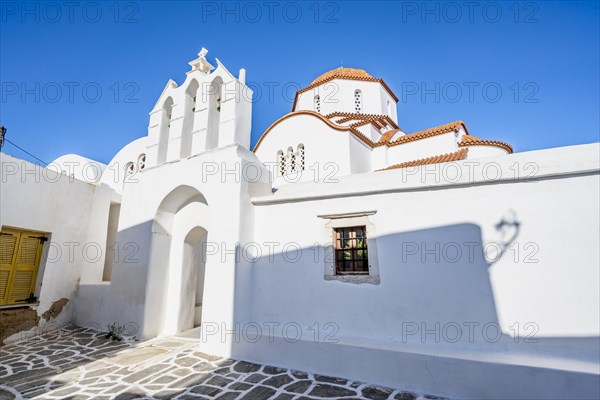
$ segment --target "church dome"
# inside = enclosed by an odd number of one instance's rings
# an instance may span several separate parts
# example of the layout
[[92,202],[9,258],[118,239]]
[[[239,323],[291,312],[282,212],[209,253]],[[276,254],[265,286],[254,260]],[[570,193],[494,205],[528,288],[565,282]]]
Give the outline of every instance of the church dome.
[[369,73],[362,69],[348,68],[340,67],[329,71],[322,74],[312,81],[311,86],[315,85],[332,78],[361,78],[374,79]]

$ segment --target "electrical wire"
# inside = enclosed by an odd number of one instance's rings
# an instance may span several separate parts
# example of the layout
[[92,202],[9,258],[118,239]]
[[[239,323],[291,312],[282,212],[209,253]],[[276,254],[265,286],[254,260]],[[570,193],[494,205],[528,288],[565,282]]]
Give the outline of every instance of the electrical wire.
[[4,141],[9,143],[33,158],[40,162],[45,166],[49,165],[48,164],[39,158],[29,152],[11,141],[6,138],[4,138]]

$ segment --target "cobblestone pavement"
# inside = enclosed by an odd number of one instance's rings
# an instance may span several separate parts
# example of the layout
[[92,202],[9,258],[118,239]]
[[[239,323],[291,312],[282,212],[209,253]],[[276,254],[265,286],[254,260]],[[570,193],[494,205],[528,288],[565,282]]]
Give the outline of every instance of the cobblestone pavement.
[[338,398],[348,399],[395,400],[440,399],[434,396],[426,396],[370,385],[360,382],[216,357],[198,352],[198,340],[177,336],[140,342],[126,341],[112,341],[105,338],[105,334],[87,328],[66,329],[0,348],[0,399],[30,398],[47,399],[67,398],[72,399],[128,399],[139,398],[162,399],[191,399],[252,400],[269,399],[276,400]]

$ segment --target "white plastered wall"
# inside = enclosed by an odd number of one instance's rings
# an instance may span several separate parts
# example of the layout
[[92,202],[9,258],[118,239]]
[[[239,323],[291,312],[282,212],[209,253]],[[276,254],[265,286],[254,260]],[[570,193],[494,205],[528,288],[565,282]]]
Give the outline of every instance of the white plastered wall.
[[[297,115],[286,119],[277,124],[265,137],[256,151],[257,156],[273,173],[275,187],[282,184],[303,181],[329,180],[344,175],[348,175],[352,172],[350,150],[350,133],[333,129],[315,115]],[[278,169],[277,160],[277,154],[280,150],[285,153],[290,146],[295,151],[299,144],[304,144],[305,150],[305,171],[299,176],[280,177]]]
[[[372,82],[356,80],[334,79],[302,93],[298,95],[296,106],[293,111],[306,110],[315,111],[314,100],[314,96],[320,96],[321,110],[321,115],[325,115],[335,112],[355,113],[355,91],[360,89],[362,98],[362,114],[369,114],[388,115],[397,123],[396,106],[396,102],[379,82]],[[390,107],[386,106],[388,101],[390,102]]]
[[5,341],[19,340],[28,335],[58,328],[72,322],[76,295],[82,274],[89,269],[93,269],[103,264],[106,226],[105,214],[95,210],[108,208],[111,190],[105,185],[91,184],[67,175],[57,173],[55,169],[47,169],[0,152],[2,175],[0,186],[0,226],[36,231],[50,234],[50,240],[46,242],[38,276],[38,304],[35,309],[40,317],[55,301],[65,298],[69,300],[66,306],[56,317],[48,320],[41,318],[37,327],[28,332],[17,333]]
[[[442,165],[389,171],[344,177],[336,184],[300,183],[283,187],[272,196],[256,199],[255,243],[278,243],[272,258],[266,252],[256,259],[249,278],[254,288],[246,321],[258,324],[278,323],[273,342],[241,343],[233,354],[253,360],[350,377],[367,377],[374,382],[456,397],[500,398],[585,397],[597,392],[600,313],[599,204],[598,144],[524,153]],[[376,226],[380,285],[358,284],[324,280],[320,240],[326,222],[317,215],[351,213],[377,211],[368,218]],[[287,323],[302,326],[302,340],[289,344],[281,330]],[[314,340],[316,326],[325,337],[334,331],[337,344]],[[466,388],[452,371],[462,371],[475,379],[473,384]],[[449,340],[456,336],[442,330],[457,325],[464,329],[458,341]],[[466,327],[475,322],[472,342]],[[455,245],[463,252],[460,258],[455,260]],[[457,181],[454,175],[457,166],[462,175]],[[497,248],[503,248],[504,254],[496,259]]]

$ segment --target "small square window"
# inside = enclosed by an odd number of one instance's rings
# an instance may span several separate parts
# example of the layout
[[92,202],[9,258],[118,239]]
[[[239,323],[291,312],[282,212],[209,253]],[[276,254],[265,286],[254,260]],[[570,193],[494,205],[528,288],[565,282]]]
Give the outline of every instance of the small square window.
[[336,275],[369,275],[368,249],[367,245],[366,226],[356,226],[354,227],[334,228],[334,243],[335,255]]
[[377,210],[371,211],[349,212],[351,213],[318,215],[317,217],[328,220],[324,225],[324,252],[323,262],[324,270],[324,279],[355,284],[369,284],[380,285],[377,245],[377,236],[375,227],[369,216],[376,214]]

